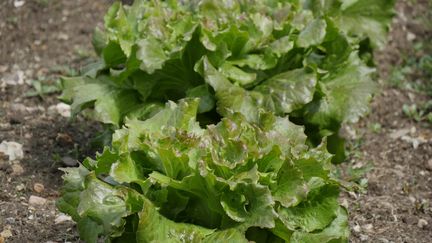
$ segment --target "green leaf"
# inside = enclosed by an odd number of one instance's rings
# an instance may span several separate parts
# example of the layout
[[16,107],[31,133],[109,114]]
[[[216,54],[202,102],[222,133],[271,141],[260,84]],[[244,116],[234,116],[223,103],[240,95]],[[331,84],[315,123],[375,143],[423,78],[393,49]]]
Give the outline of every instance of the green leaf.
[[272,189],[274,200],[280,202],[282,206],[287,207],[295,206],[305,199],[308,193],[309,189],[303,177],[302,172],[300,169],[289,163],[285,163],[278,174],[278,180],[276,185]]
[[340,192],[336,186],[326,186],[322,188],[314,191],[308,195],[308,199],[297,206],[292,208],[282,208],[278,210],[279,217],[288,228],[294,230],[299,228],[306,232],[312,232],[316,230],[320,230],[325,228],[336,218],[339,208],[337,200]]
[[103,32],[100,28],[96,27],[93,33],[92,43],[95,50],[98,55],[101,55],[103,50],[104,49],[106,48],[108,40],[107,34]]
[[234,112],[238,112],[246,116],[248,120],[253,121],[257,119],[257,112],[256,108],[254,104],[254,99],[248,94],[246,90],[232,84],[219,72],[214,68],[207,58],[204,58],[202,62],[202,71],[206,81],[216,92],[216,97],[218,100],[217,104],[218,112],[224,116],[228,116]]
[[137,234],[137,242],[165,242],[169,243],[192,242],[202,242],[203,239],[214,232],[214,230],[212,230],[197,226],[189,224],[179,223],[174,222],[165,218],[157,212],[156,208],[152,204],[152,203],[146,200],[143,206],[143,211],[138,214],[140,219]]
[[165,53],[159,42],[152,38],[147,38],[149,39],[144,39],[138,42],[139,49],[137,55],[138,59],[142,62],[140,68],[150,74],[151,74],[156,70],[161,69],[164,64],[168,58]]
[[107,67],[116,67],[124,63],[127,59],[127,58],[123,51],[118,43],[111,41],[107,44],[107,46],[102,50],[102,54],[104,62]]
[[137,181],[144,179],[142,175],[142,170],[140,166],[129,156],[124,155],[119,157],[119,158],[116,162],[112,164],[109,175],[117,182],[120,183],[129,183]]
[[202,243],[222,243],[231,242],[242,243],[246,243],[250,242],[245,237],[243,233],[235,229],[226,229],[228,230],[218,231],[207,236],[203,239]]
[[223,194],[221,199],[221,203],[228,216],[235,221],[243,223],[241,227],[249,227],[253,226],[265,228],[273,228],[275,224],[274,219],[276,217],[276,213],[273,208],[274,202],[271,196],[269,188],[259,185],[238,183],[233,189],[233,191],[228,191]]
[[394,10],[395,0],[355,0],[353,1],[342,1],[340,13],[335,14],[334,18],[340,29],[346,32],[361,37],[366,36],[370,38],[374,46],[381,48],[384,46],[387,41],[387,33],[391,20],[394,15]]
[[262,107],[263,105],[266,110],[273,111],[281,115],[292,112],[294,110],[299,109],[308,103],[312,101],[317,81],[316,75],[312,72],[309,72],[304,69],[298,69],[282,73],[281,73],[266,80],[253,90],[264,94]]
[[355,122],[368,111],[368,104],[371,98],[371,94],[376,90],[377,85],[371,80],[370,75],[373,70],[363,64],[354,52],[347,64],[324,77],[322,82],[319,82],[319,87],[322,97],[317,98],[305,107],[305,116],[308,122],[315,124],[323,128],[327,128],[334,129],[339,127],[342,122]]
[[[77,211],[80,217],[94,220],[97,224],[102,226],[104,233],[109,234],[116,232],[122,232],[125,222],[122,218],[128,215],[128,212],[124,201],[116,195],[116,190],[107,184],[97,180],[94,175],[91,174],[85,178],[85,190],[82,191],[80,195],[80,202]],[[86,230],[91,231],[91,227]]]
[[254,73],[248,73],[237,67],[229,64],[230,63],[224,63],[220,68],[221,73],[229,79],[234,81],[241,85],[247,85],[254,82],[256,79],[257,75]]
[[301,31],[296,43],[299,47],[307,48],[308,47],[320,44],[324,39],[326,34],[326,30],[327,24],[325,20],[320,19],[316,19],[307,25],[305,29]]
[[205,84],[196,87],[187,91],[187,97],[198,98],[200,98],[200,102],[198,110],[198,113],[204,113],[212,110],[215,106],[215,99],[213,94],[211,93],[210,88],[207,84]]
[[76,113],[81,110],[90,106],[94,106],[95,114],[95,118],[100,121],[106,123],[116,125],[120,124],[123,120],[124,115],[135,108],[139,103],[139,98],[136,92],[125,89],[119,88],[108,79],[99,79],[99,80],[87,78],[85,83],[81,82],[67,85],[74,90],[66,92],[63,97],[68,98],[73,91],[73,102],[71,106],[73,112]]
[[58,98],[61,100],[68,103],[71,103],[74,97],[75,93],[75,91],[74,91],[76,87],[82,85],[86,82],[86,78],[84,77],[61,77],[61,83],[63,91],[60,97]]
[[302,232],[294,232],[291,239],[295,243],[305,243],[326,242],[335,242],[341,243],[348,242],[349,238],[349,232],[348,217],[347,213],[345,209],[340,206],[337,211],[337,216],[329,226],[325,229],[319,232],[310,233]]

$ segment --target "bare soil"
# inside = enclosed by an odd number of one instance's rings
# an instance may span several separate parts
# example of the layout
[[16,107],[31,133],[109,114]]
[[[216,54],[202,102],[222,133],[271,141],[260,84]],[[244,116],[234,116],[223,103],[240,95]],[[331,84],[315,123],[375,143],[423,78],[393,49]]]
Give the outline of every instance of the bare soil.
[[[64,167],[65,160],[80,160],[86,155],[91,155],[95,152],[90,143],[91,139],[99,129],[98,125],[80,118],[71,120],[56,113],[49,112],[49,107],[59,103],[54,93],[43,98],[24,96],[32,87],[24,82],[44,76],[53,81],[60,75],[68,74],[66,67],[78,68],[91,59],[91,33],[96,25],[101,24],[103,16],[110,4],[109,0],[27,0],[23,6],[15,7],[13,0],[0,0],[0,80],[22,80],[24,84],[10,85],[0,84],[0,141],[16,141],[24,146],[24,158],[13,163],[0,155],[0,232],[10,232],[12,236],[6,238],[6,242],[79,242],[75,225],[71,220],[55,224],[60,215],[55,205],[62,182],[59,167]],[[373,163],[374,169],[366,175],[369,185],[367,194],[345,193],[340,200],[349,207],[352,232],[351,242],[432,242],[432,164],[432,128],[430,124],[414,121],[403,114],[402,109],[403,104],[419,104],[431,98],[422,93],[389,87],[382,81],[382,91],[374,98],[370,115],[356,124],[346,128],[351,146],[358,149],[351,154],[349,167]],[[432,8],[426,0],[413,1],[400,0],[397,7],[398,13],[394,21],[389,44],[384,50],[376,53],[376,60],[381,80],[387,80],[394,66],[401,65],[402,55],[418,55],[412,47],[415,41],[432,39],[431,29],[427,30],[418,17],[423,16]],[[28,203],[32,195],[47,199],[46,203],[38,206]],[[34,190],[34,183],[43,184],[45,188],[41,193]],[[417,76],[406,82],[432,82]],[[370,129],[379,123],[381,129]]]

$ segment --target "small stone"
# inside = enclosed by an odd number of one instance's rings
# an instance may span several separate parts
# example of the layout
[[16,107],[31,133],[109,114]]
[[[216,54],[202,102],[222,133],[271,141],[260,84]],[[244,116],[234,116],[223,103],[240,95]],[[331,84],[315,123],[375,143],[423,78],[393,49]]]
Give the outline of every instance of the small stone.
[[5,238],[4,240],[3,236],[0,236],[0,243],[5,243]]
[[19,191],[23,191],[25,189],[25,185],[23,184],[19,184],[21,185],[16,186],[16,190]]
[[18,163],[15,163],[11,166],[12,170],[12,174],[10,175],[18,176],[22,175],[24,172],[24,170],[22,166]]
[[59,104],[48,107],[47,111],[48,115],[55,116],[56,114],[60,114],[62,116],[67,118],[71,117],[71,109],[70,105],[68,105],[64,103],[59,103]]
[[403,218],[402,217],[402,221],[409,225],[415,225],[418,221],[417,217],[410,215],[407,216]]
[[25,4],[25,0],[15,0],[14,2],[14,6],[15,8],[19,8],[23,6]]
[[422,229],[426,227],[428,224],[428,222],[427,221],[423,219],[419,219],[417,226]]
[[342,206],[348,209],[349,208],[349,204],[347,199],[343,199],[341,203]]
[[427,161],[426,168],[427,169],[431,171],[432,171],[432,159],[430,159]]
[[61,214],[57,216],[55,220],[55,224],[61,224],[68,221],[72,221],[72,218],[70,216],[63,214]]
[[66,118],[70,118],[71,116],[71,106],[64,103],[60,103],[56,105],[57,112],[62,116]]
[[65,165],[71,167],[73,167],[77,165],[78,164],[77,160],[73,159],[70,157],[64,157],[63,156],[62,161],[64,164]]
[[25,113],[27,109],[28,108],[24,105],[19,103],[14,103],[10,105],[10,109],[15,112],[21,113]]
[[25,84],[25,79],[26,78],[24,72],[20,70],[18,70],[14,73],[12,73],[3,75],[2,81],[7,85],[13,86]]
[[0,153],[2,153],[8,156],[10,161],[19,160],[23,158],[24,157],[23,146],[20,144],[16,142],[12,142],[4,141],[0,144]]
[[408,32],[407,35],[407,40],[411,42],[415,40],[416,39],[416,35],[410,32]]
[[46,204],[47,203],[47,199],[40,197],[32,195],[33,196],[30,196],[29,200],[29,204],[35,206],[41,206]]
[[40,193],[44,191],[44,189],[45,189],[43,184],[39,183],[35,183],[33,187],[33,190],[38,193]]
[[59,40],[63,40],[67,41],[69,38],[69,36],[67,34],[63,33],[59,33],[57,37],[58,37]]
[[354,231],[358,233],[361,231],[361,227],[360,226],[356,224],[353,228]]

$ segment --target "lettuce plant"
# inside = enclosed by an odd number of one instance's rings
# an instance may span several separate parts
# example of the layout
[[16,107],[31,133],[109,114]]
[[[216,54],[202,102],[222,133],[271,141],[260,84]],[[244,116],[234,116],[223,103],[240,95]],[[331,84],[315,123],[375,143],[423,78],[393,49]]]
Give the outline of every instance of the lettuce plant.
[[69,214],[77,222],[81,237],[87,242],[96,242],[100,235],[104,235],[107,242],[262,242],[346,242],[349,233],[346,210],[338,205],[339,183],[332,175],[331,155],[326,151],[324,144],[316,148],[308,148],[302,127],[292,123],[286,118],[278,117],[264,111],[257,113],[257,123],[250,123],[244,115],[236,113],[228,118],[224,118],[217,124],[202,129],[196,119],[199,103],[199,99],[185,99],[176,103],[170,102],[158,113],[148,120],[127,120],[125,127],[115,132],[112,149],[107,149],[94,160],[88,159],[78,168],[65,169],[63,196],[57,203],[60,210]]
[[394,1],[378,0],[335,0],[329,1],[307,0],[222,0],[154,1],[136,0],[132,6],[112,5],[105,18],[105,31],[96,30],[93,43],[101,59],[84,70],[82,76],[63,80],[63,100],[70,102],[75,113],[92,107],[92,118],[115,127],[111,145],[93,159],[86,159],[80,167],[65,169],[65,184],[58,206],[61,211],[71,215],[77,223],[81,238],[88,242],[97,242],[100,237],[111,242],[347,242],[349,233],[346,210],[337,203],[341,183],[334,175],[332,160],[343,160],[343,144],[336,134],[343,123],[355,121],[367,111],[367,104],[376,86],[371,77],[373,69],[366,63],[372,47],[382,46]]
[[337,133],[343,122],[355,121],[367,111],[367,104],[376,86],[370,77],[374,70],[367,66],[361,57],[370,50],[364,43],[371,43],[373,47],[382,45],[392,12],[393,0],[344,1],[340,0],[325,1],[309,0],[221,0],[156,1],[136,0],[132,6],[123,6],[117,2],[110,9],[105,18],[105,31],[97,30],[93,42],[101,60],[82,71],[84,76],[63,79],[64,92],[62,97],[64,101],[71,102],[74,113],[89,107],[94,109],[93,118],[118,128],[124,123],[126,117],[144,119],[151,117],[169,100],[175,101],[187,97],[200,97],[198,121],[204,125],[217,123],[222,118],[239,111],[251,122],[257,117],[251,111],[263,109],[281,116],[289,115],[291,120],[297,124],[305,126],[309,144],[318,145],[323,137],[329,136],[329,149],[335,154],[341,146]]

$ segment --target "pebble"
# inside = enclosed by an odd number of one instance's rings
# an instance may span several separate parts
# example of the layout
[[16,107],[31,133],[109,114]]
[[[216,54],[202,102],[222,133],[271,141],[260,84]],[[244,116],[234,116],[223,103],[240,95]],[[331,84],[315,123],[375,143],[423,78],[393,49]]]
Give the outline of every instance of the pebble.
[[16,190],[19,191],[21,191],[25,189],[25,185],[24,184],[20,184],[16,186]]
[[419,219],[417,226],[422,229],[428,225],[428,222],[427,221],[423,219]]
[[29,204],[34,206],[38,205],[39,206],[45,205],[47,203],[47,199],[40,197],[32,195],[33,196],[30,196],[29,200]]
[[72,218],[70,216],[63,214],[61,214],[57,216],[55,220],[55,224],[61,224],[68,221],[72,221]]
[[56,105],[57,112],[62,116],[66,118],[70,118],[71,116],[71,106],[64,103],[60,103]]
[[3,75],[2,81],[7,85],[14,86],[21,85],[25,84],[25,77],[26,79],[24,72],[20,70],[19,70],[14,73],[8,74]]
[[64,164],[65,165],[71,167],[73,167],[77,165],[78,164],[77,160],[74,159],[70,157],[64,157],[63,156],[62,161]]
[[15,0],[14,2],[14,6],[15,8],[19,8],[23,6],[25,4],[25,0]]
[[416,39],[416,35],[410,32],[408,32],[407,35],[407,40],[411,42],[415,40]]
[[415,225],[418,221],[417,217],[409,215],[405,217],[401,220],[404,222],[409,225]]
[[432,171],[432,159],[429,159],[427,162],[426,167],[428,170]]
[[71,116],[71,109],[70,105],[68,105],[64,103],[58,103],[60,104],[50,106],[47,111],[49,115],[52,115],[59,114],[64,117],[66,118],[70,118]]
[[10,105],[10,109],[15,112],[21,113],[25,113],[27,111],[27,107],[25,105],[18,103],[14,103]]
[[35,183],[33,187],[33,190],[38,193],[40,193],[44,191],[44,189],[45,189],[43,184],[39,183]]
[[3,141],[0,145],[0,152],[8,156],[10,161],[19,160],[23,158],[24,157],[23,146],[20,144],[16,142],[10,141]]
[[358,233],[359,232],[361,231],[361,227],[360,226],[356,224],[353,228],[354,231]]

